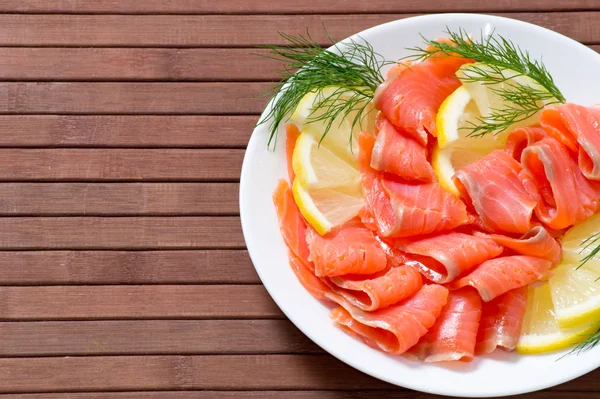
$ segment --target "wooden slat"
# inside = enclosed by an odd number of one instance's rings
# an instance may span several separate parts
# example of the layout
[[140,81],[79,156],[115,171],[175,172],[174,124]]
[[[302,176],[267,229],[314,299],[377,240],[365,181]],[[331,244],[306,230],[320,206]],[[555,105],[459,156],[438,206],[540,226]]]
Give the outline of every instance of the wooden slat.
[[[1,397],[5,399],[279,399],[283,397],[287,399],[378,399],[382,398],[389,399],[458,399],[453,397],[420,393],[399,388],[393,390],[353,391],[278,391],[236,391],[232,392],[218,391],[169,391],[153,392],[149,391],[141,392],[82,393],[38,394],[9,394]],[[510,396],[509,399],[596,399],[596,392],[560,392],[547,390],[523,395]]]
[[42,147],[47,146],[72,147],[245,147],[258,118],[254,116],[214,116],[150,115],[136,116],[114,115],[107,116],[45,115],[0,115],[0,147]]
[[107,83],[61,82],[43,83],[21,82],[1,82],[0,87],[0,114],[204,114],[255,114],[261,112],[268,99],[260,95],[271,87],[272,83],[240,83],[133,83],[117,82]]
[[17,217],[0,218],[0,249],[8,250],[15,249],[196,249],[219,248],[243,248],[244,244],[239,217]]
[[260,282],[246,250],[199,250],[177,251],[0,251],[0,285],[64,285],[77,284],[82,285],[115,284],[255,284]]
[[244,151],[240,149],[69,149],[10,149],[0,149],[0,181],[136,181],[235,181],[239,180]]
[[16,320],[75,320],[98,319],[141,319],[145,318],[162,319],[205,318],[268,318],[281,317],[282,314],[262,285],[209,285],[191,286],[187,285],[121,286],[51,286],[29,287],[0,287],[0,319],[5,321]]
[[109,386],[111,390],[204,389],[357,389],[390,388],[391,386],[359,372],[329,356],[275,355],[266,356],[246,355],[242,356],[196,356],[94,357],[4,359],[0,359],[0,391],[13,392],[65,391],[80,390],[101,390]]
[[49,215],[149,215],[239,215],[239,204],[238,200],[239,184],[235,183],[53,183],[0,183],[0,216],[34,215],[38,216]]
[[203,49],[157,48],[46,48],[42,47],[26,48],[2,47],[0,51],[0,80],[81,80],[85,81],[120,80],[137,81],[141,80],[210,81],[242,81],[279,80],[279,75],[274,72],[283,66],[278,62],[252,53],[267,55],[267,50],[249,48],[245,49],[223,49],[219,48]]
[[[202,49],[138,48],[88,48],[2,47],[0,51],[0,80],[71,81],[135,81],[152,80],[175,81],[248,81],[279,80],[279,75],[276,71],[282,69],[283,64],[270,59],[252,54],[269,54],[265,49],[224,49],[220,48]],[[141,125],[137,130],[148,129],[155,130],[149,122],[137,121]],[[194,123],[210,123],[211,119],[201,120]],[[149,140],[145,135],[140,135],[139,140]],[[600,47],[592,44],[591,48],[597,51]],[[177,129],[170,130],[177,138]],[[254,120],[243,127],[249,127],[253,125]],[[232,135],[238,139],[247,135]],[[167,119],[168,124],[174,122]],[[200,132],[203,127],[197,127]],[[205,135],[210,138],[209,132]]]
[[[0,46],[119,46],[184,47],[245,47],[266,44],[283,44],[283,40],[276,32],[300,33],[309,28],[315,39],[323,43],[328,43],[323,24],[334,38],[343,38],[352,34],[382,23],[408,17],[415,14],[325,15],[270,15],[264,16],[186,15],[49,15],[5,14],[0,16]],[[600,43],[600,12],[557,12],[553,13],[519,13],[499,14],[545,26],[585,43]]]
[[243,2],[232,0],[221,1],[187,0],[170,1],[152,0],[141,2],[134,0],[81,0],[77,1],[61,0],[50,1],[44,0],[4,0],[0,6],[0,12],[53,13],[173,13],[181,14],[228,13],[238,14],[271,13],[340,13],[423,12],[490,11],[500,10],[505,11],[532,10],[565,10],[598,9],[600,5],[594,0],[572,0],[559,3],[548,3],[537,0],[498,0],[494,2],[483,2],[476,0],[455,0],[451,2],[436,0],[423,1],[415,0],[406,0],[399,2],[380,0],[363,1],[359,0],[347,0],[332,2],[324,2],[317,0],[293,0],[273,3],[262,0],[248,0]]
[[[219,356],[125,356],[47,358],[26,358],[0,359],[0,390],[8,392],[36,392],[101,390],[109,387],[113,390],[163,390],[202,389],[235,390],[275,389],[282,390],[305,389],[341,389],[345,390],[392,389],[391,385],[372,378],[346,365],[328,355],[225,355]],[[556,389],[597,392],[600,386],[597,373],[591,373],[579,379],[560,386]]]
[[0,357],[25,356],[121,355],[148,354],[257,354],[280,353],[322,353],[323,351],[306,337],[288,320],[146,320],[138,321],[18,322],[0,322]]

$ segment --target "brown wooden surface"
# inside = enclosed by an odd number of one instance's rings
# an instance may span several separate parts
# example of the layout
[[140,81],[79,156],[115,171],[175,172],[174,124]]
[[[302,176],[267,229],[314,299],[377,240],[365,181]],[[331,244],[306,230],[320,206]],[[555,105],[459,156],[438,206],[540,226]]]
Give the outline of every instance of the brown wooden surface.
[[[254,55],[257,45],[282,43],[276,31],[297,33],[309,28],[320,43],[327,44],[321,24],[337,39],[378,24],[427,12],[477,11],[498,14],[531,22],[559,31],[600,51],[600,1],[500,0],[489,2],[474,0],[371,0],[214,1],[198,0],[0,0],[0,268],[0,398],[13,399],[209,399],[298,399],[435,398],[429,395],[398,388],[364,375],[326,354],[286,319],[260,283],[244,245],[239,219],[238,195],[241,164],[248,139],[266,100],[258,96],[277,79],[278,63]],[[545,399],[590,399],[600,397],[600,373],[593,372],[574,381],[522,398]]]

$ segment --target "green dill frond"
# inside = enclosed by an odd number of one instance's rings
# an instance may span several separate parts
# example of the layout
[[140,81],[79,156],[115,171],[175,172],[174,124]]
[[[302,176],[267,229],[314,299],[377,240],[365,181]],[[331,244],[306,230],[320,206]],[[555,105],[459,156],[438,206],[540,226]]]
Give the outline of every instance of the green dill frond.
[[578,355],[583,352],[590,350],[596,346],[600,341],[600,325],[597,330],[593,333],[584,335],[586,339],[578,344],[570,351],[562,357],[569,355],[574,354]]
[[[334,93],[328,97],[324,96],[313,108],[313,112],[308,117],[307,122],[324,121],[326,128],[321,140],[325,137],[337,117],[352,119],[352,127],[362,122],[369,112],[368,106],[377,88],[384,80],[381,69],[391,62],[385,61],[381,55],[374,51],[372,45],[361,39],[357,40],[351,39],[345,44],[335,44],[333,51],[322,48],[309,34],[294,36],[279,32],[280,36],[290,44],[286,46],[261,46],[271,51],[266,57],[284,62],[286,67],[280,72],[281,80],[264,94],[270,95],[275,93],[270,111],[256,126],[271,120],[269,146],[276,135],[279,126],[286,121],[304,96],[310,92],[320,92],[327,87],[336,86]],[[334,40],[329,37],[333,45]]]
[[593,245],[594,247],[589,252],[588,254],[581,259],[577,269],[581,267],[590,260],[600,253],[600,244],[596,244],[600,238],[600,232],[598,232],[593,234],[589,237],[582,241],[581,247],[579,253],[587,252]]
[[[485,64],[485,68],[471,66],[465,69],[465,75],[462,79],[466,82],[503,87],[490,89],[503,100],[506,105],[503,109],[492,109],[490,115],[480,119],[468,127],[470,136],[483,136],[487,134],[498,134],[505,131],[515,124],[526,120],[535,115],[546,105],[561,103],[565,103],[565,98],[555,84],[552,77],[546,68],[540,61],[532,59],[529,53],[523,50],[507,39],[499,35],[491,34],[486,38],[481,37],[479,41],[472,39],[463,28],[454,33],[447,29],[447,33],[450,42],[431,40],[424,38],[427,48],[416,47],[408,49],[416,53],[405,58],[415,61],[421,61],[431,58],[448,56],[472,59],[477,62]],[[534,87],[517,83],[514,79],[520,76],[526,76],[536,81],[540,87]],[[514,71],[510,74],[505,74],[508,70]]]

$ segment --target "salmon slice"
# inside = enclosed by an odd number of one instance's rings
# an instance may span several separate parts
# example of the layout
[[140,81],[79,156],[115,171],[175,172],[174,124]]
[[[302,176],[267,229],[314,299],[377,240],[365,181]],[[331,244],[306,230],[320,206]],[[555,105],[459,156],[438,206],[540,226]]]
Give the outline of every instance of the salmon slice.
[[547,137],[542,140],[524,149],[521,162],[533,180],[540,194],[540,199],[535,209],[535,214],[545,224],[554,229],[561,229],[573,225],[586,219],[598,210],[600,195],[600,185],[595,182],[591,182],[586,179],[577,165],[568,152],[567,148],[552,137]]
[[281,179],[273,195],[273,199],[278,217],[281,232],[288,249],[289,260],[292,270],[305,289],[314,296],[319,299],[323,299],[329,288],[319,279],[314,275],[314,266],[309,260],[309,252],[305,237],[306,233],[307,227],[293,198],[293,195],[288,183]]
[[501,150],[496,150],[476,162],[466,166],[454,175],[453,181],[465,199],[472,204],[480,219],[485,226],[495,232],[524,233],[531,229],[531,218],[538,199],[533,182],[524,174],[521,165],[506,152]]
[[287,166],[289,181],[291,185],[295,178],[295,173],[293,169],[292,158],[293,160],[293,154],[296,142],[300,134],[298,127],[294,124],[288,124],[286,127],[286,148]]
[[450,57],[441,57],[439,58],[432,58],[424,62],[411,64],[409,68],[396,68],[397,73],[392,74],[376,91],[374,99],[375,106],[387,117],[392,124],[411,135],[421,144],[426,146],[428,142],[428,133],[436,136],[436,114],[441,104],[452,92],[462,85],[455,75],[458,68],[469,60]]
[[427,333],[428,329],[432,327],[447,301],[448,291],[445,287],[437,285],[425,285],[412,297],[398,304],[372,312],[366,312],[344,301],[340,301],[341,306],[332,310],[331,317],[343,330],[360,339],[368,345],[385,352],[398,355],[403,353],[417,343],[421,337]]
[[560,245],[552,235],[542,226],[537,225],[529,231],[519,238],[513,238],[508,236],[495,234],[475,233],[478,237],[487,237],[493,240],[497,243],[519,254],[533,256],[551,261],[554,266],[560,262],[562,254],[562,250]]
[[427,152],[426,148],[407,135],[398,130],[384,117],[380,114],[377,121],[377,134],[372,154],[371,167],[382,172],[387,172],[409,180],[417,180],[425,182],[431,182],[434,178],[434,171],[427,159]]
[[342,277],[333,277],[329,279],[331,290],[337,293],[354,306],[366,311],[372,311],[384,308],[399,302],[411,296],[421,289],[422,283],[421,275],[415,270],[408,266],[401,266],[397,267],[391,267],[387,270],[370,276],[366,276],[349,275]]
[[546,131],[540,127],[527,127],[516,129],[509,134],[505,147],[505,151],[511,155],[516,161],[520,162],[522,153],[527,146],[535,144],[537,142],[547,135]]
[[376,141],[373,137],[365,133],[361,133],[359,137],[359,152],[358,161],[366,207],[360,213],[362,222],[369,228],[377,232],[383,237],[404,237],[450,230],[459,226],[470,222],[464,203],[447,191],[438,183],[415,184],[387,179],[380,173],[371,168],[371,153]]
[[524,315],[526,310],[527,298],[527,287],[521,287],[505,293],[490,301],[483,304],[481,319],[477,336],[477,343],[475,349],[476,354],[492,353],[497,347],[502,347],[507,350],[511,351],[515,349],[519,338]]
[[422,237],[398,239],[394,240],[396,247],[409,254],[418,255],[414,257],[408,256],[410,260],[405,263],[414,267],[430,280],[439,283],[447,283],[485,261],[498,256],[504,249],[491,239],[481,236],[474,236],[458,232],[450,232],[444,234]]
[[469,285],[477,289],[482,299],[487,302],[511,290],[522,287],[546,277],[551,267],[551,261],[529,256],[513,255],[515,256],[506,256],[485,261],[468,275],[451,283],[449,288],[456,289]]
[[288,183],[282,179],[279,182],[273,194],[273,199],[279,222],[280,228],[284,241],[291,252],[302,261],[308,262],[309,256],[309,251],[306,240],[307,225],[300,212],[295,202],[292,191]]
[[306,239],[310,252],[310,260],[314,263],[316,277],[332,277],[350,274],[369,275],[386,269],[387,263],[387,257],[372,231],[353,220],[320,237],[312,228],[307,229]]
[[600,108],[596,107],[589,107],[573,104],[566,104],[562,105],[549,107],[543,110],[540,116],[540,122],[545,129],[555,138],[572,150],[578,152],[578,160],[579,166],[585,177],[592,180],[600,180]]
[[482,310],[482,300],[476,291],[469,287],[450,292],[448,300],[439,317],[431,328],[407,354],[409,358],[415,357],[426,362],[457,361],[471,361],[474,357],[476,342]]

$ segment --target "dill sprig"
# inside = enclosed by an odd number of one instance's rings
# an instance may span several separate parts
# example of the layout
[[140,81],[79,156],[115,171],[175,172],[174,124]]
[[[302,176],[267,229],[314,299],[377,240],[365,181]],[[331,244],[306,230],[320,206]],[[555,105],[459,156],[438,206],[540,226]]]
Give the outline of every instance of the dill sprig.
[[[600,240],[600,232],[596,232],[589,237],[582,241],[582,246],[579,252],[580,254],[587,251]],[[600,251],[600,245],[596,245],[594,248],[589,251],[589,253],[581,259],[577,269],[581,267],[590,260],[594,258]]]
[[[470,136],[483,136],[487,134],[499,134],[517,123],[525,121],[533,116],[546,105],[566,102],[565,98],[555,84],[552,77],[542,62],[531,58],[530,54],[500,35],[490,34],[486,39],[482,35],[479,41],[473,40],[463,28],[454,33],[447,29],[448,42],[423,38],[428,47],[424,48],[418,47],[407,49],[416,53],[405,58],[415,61],[422,61],[432,58],[449,56],[472,59],[485,65],[485,67],[471,66],[464,67],[463,82],[477,82],[490,86],[490,90],[501,98],[504,104],[502,109],[492,109],[489,115],[481,118],[470,126]],[[517,77],[526,76],[536,81],[539,87],[519,83]]]
[[271,120],[269,146],[275,137],[280,124],[286,121],[304,96],[310,92],[324,93],[323,89],[334,86],[338,87],[333,92],[317,96],[318,100],[308,117],[306,123],[321,121],[325,123],[325,130],[321,138],[322,141],[334,122],[338,117],[351,119],[352,129],[368,115],[368,106],[377,88],[384,80],[381,71],[382,67],[390,63],[374,50],[372,45],[362,39],[358,40],[350,39],[346,44],[338,44],[328,35],[329,39],[334,45],[333,50],[324,49],[313,39],[307,31],[306,35],[291,35],[279,32],[280,36],[288,42],[288,46],[260,46],[270,50],[268,57],[285,63],[284,69],[280,71],[281,79],[278,83],[268,90],[265,94],[280,93],[274,97],[271,109],[258,125]]
[[590,350],[596,346],[600,341],[600,325],[597,330],[590,334],[582,335],[588,338],[579,343],[570,351],[563,356],[574,354],[579,354],[586,351]]

